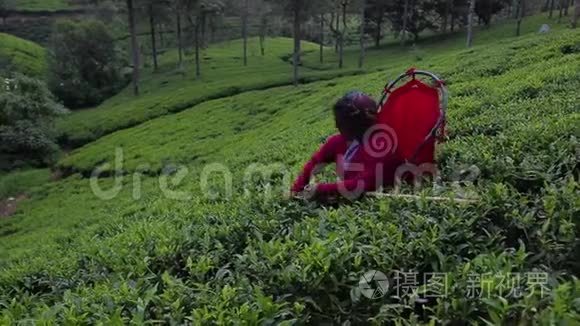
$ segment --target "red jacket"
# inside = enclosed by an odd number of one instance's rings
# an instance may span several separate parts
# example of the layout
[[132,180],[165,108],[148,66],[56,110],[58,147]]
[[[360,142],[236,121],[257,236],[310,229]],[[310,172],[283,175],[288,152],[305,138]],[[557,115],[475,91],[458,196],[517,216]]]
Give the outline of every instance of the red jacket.
[[387,156],[378,154],[372,151],[367,144],[363,143],[359,144],[358,147],[352,146],[347,154],[349,148],[347,140],[340,134],[336,134],[329,137],[326,141],[304,166],[302,171],[296,180],[291,190],[294,192],[301,192],[309,182],[313,171],[316,167],[331,163],[336,163],[336,168],[337,176],[342,180],[332,183],[319,183],[316,187],[316,196],[330,196],[342,194],[345,197],[358,197],[364,192],[369,191],[373,191],[382,186],[393,185],[394,173],[400,162],[392,155]]

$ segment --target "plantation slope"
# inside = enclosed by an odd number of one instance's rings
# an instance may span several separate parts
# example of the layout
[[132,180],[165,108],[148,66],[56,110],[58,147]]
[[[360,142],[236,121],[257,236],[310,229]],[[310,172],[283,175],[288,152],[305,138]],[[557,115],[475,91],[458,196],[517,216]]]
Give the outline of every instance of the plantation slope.
[[50,180],[50,173],[48,169],[32,169],[28,170],[12,171],[8,173],[0,172],[0,199],[4,199],[10,196],[15,196],[37,187],[45,185]]
[[[525,37],[459,51],[420,63],[447,78],[452,95],[449,110],[449,138],[439,153],[443,182],[435,189],[422,189],[421,194],[478,196],[478,203],[470,205],[438,201],[366,198],[356,203],[329,207],[282,199],[279,189],[287,189],[279,170],[270,177],[244,177],[247,164],[280,162],[294,172],[333,128],[329,105],[347,89],[379,90],[386,79],[405,67],[395,67],[386,72],[247,93],[215,101],[111,135],[74,153],[76,167],[83,171],[110,159],[107,152],[119,144],[125,149],[125,171],[133,171],[140,162],[159,167],[161,159],[186,163],[190,173],[181,180],[179,172],[169,179],[144,177],[139,188],[138,174],[123,177],[118,197],[102,201],[92,194],[88,180],[74,176],[36,190],[14,218],[0,221],[0,245],[0,323],[93,324],[145,323],[250,324],[360,324],[367,323],[430,324],[577,324],[580,320],[580,282],[573,277],[579,273],[580,204],[578,176],[578,144],[580,68],[580,30]],[[235,182],[232,197],[207,198],[199,179],[204,162],[227,164]],[[445,275],[445,296],[426,298],[396,292],[393,271],[417,271],[417,286],[427,286],[428,275]],[[384,297],[370,301],[357,292],[358,280],[371,269],[385,272],[393,283]],[[470,187],[457,190],[456,174],[474,164],[481,172]],[[474,275],[489,275],[481,297],[472,297]],[[209,178],[209,190],[225,193],[221,174]],[[530,282],[546,273],[547,289],[530,292]],[[527,291],[523,297],[505,293],[508,280],[516,291]],[[101,187],[109,190],[114,183],[110,177],[99,180]],[[187,199],[174,191],[187,191]],[[176,172],[174,165],[163,174]]]
[[0,71],[19,72],[33,77],[44,78],[46,71],[46,54],[44,48],[30,41],[26,40],[4,33],[0,33]]
[[[223,97],[255,89],[261,89],[290,84],[292,80],[291,64],[287,62],[292,40],[284,38],[266,39],[266,55],[261,57],[258,38],[250,38],[248,46],[248,66],[242,66],[242,41],[233,41],[213,45],[202,53],[202,78],[195,79],[195,67],[193,53],[185,57],[184,70],[177,69],[177,51],[170,51],[160,56],[160,70],[154,73],[149,68],[143,71],[140,86],[141,94],[138,98],[133,96],[130,86],[117,95],[94,108],[77,111],[59,121],[57,125],[62,143],[74,146],[78,146],[97,139],[114,131],[133,126],[162,115],[180,111],[207,100]],[[328,78],[356,73],[356,71],[348,70],[337,72],[319,72],[305,68],[302,75],[304,81]],[[303,51],[312,51],[318,47],[314,43],[303,42]]]
[[[399,39],[394,39],[392,35],[386,34],[380,48],[371,47],[365,51],[365,69],[370,70],[377,67],[389,67],[406,63],[409,57],[418,61],[430,61],[432,57],[454,50],[460,50],[465,48],[465,40],[466,36],[464,30],[459,30],[446,35],[422,35],[418,41],[408,40],[408,47],[401,47]],[[515,39],[515,20],[508,20],[496,22],[488,27],[478,26],[474,28],[474,46],[489,44],[494,47],[495,42],[510,39]],[[521,35],[536,34],[543,24],[548,24],[554,33],[568,28],[569,23],[566,19],[557,24],[557,18],[549,18],[545,12],[537,15],[525,17],[521,25]],[[324,64],[320,66],[318,53],[308,53],[304,60],[304,66],[320,69],[332,69],[338,65],[338,56],[333,49],[327,49],[325,53]],[[344,67],[357,67],[359,58],[359,47],[354,47],[345,49],[344,58]]]
[[[205,101],[228,96],[246,91],[291,84],[292,70],[289,60],[292,47],[292,40],[285,38],[266,38],[265,56],[261,56],[258,38],[250,38],[248,48],[249,59],[246,68],[242,64],[242,40],[235,40],[210,46],[202,55],[202,79],[195,80],[194,54],[186,51],[186,61],[184,70],[177,69],[177,51],[172,50],[160,56],[161,67],[159,72],[153,74],[149,57],[142,75],[141,89],[142,95],[136,98],[132,95],[131,87],[127,87],[124,91],[94,108],[79,111],[65,117],[57,124],[60,136],[60,142],[68,146],[78,147],[118,130],[128,128],[162,115],[178,112]],[[435,56],[445,54],[451,49],[463,49],[465,40],[464,31],[448,35],[426,36],[412,46],[405,48],[400,47],[398,41],[387,41],[385,45],[379,49],[368,49],[364,71],[381,71],[388,68],[408,65],[412,63],[431,60]],[[308,42],[302,42],[304,57],[301,73],[303,82],[321,79],[328,79],[343,75],[357,74],[361,72],[357,67],[359,48],[346,48],[345,53],[345,69],[337,69],[337,57],[332,49],[325,49],[325,64],[318,64],[318,45]],[[477,28],[475,43],[479,45],[489,44],[504,39],[512,39],[514,35],[514,24],[512,20],[492,25],[488,28]],[[557,24],[542,14],[534,16],[526,17],[522,25],[522,34],[535,33],[542,23],[549,22],[554,32],[563,28],[565,24]]]
[[[399,66],[384,72],[361,76],[336,79],[329,82],[317,82],[301,88],[285,87],[263,91],[248,92],[240,95],[207,102],[177,114],[153,120],[139,126],[111,134],[72,152],[58,164],[67,171],[77,171],[87,174],[102,163],[113,163],[116,147],[123,148],[124,160],[121,170],[132,173],[138,167],[156,175],[168,164],[197,164],[222,159],[224,150],[230,150],[232,154],[229,159],[250,161],[257,158],[234,154],[242,143],[249,153],[266,153],[261,157],[268,157],[274,154],[263,150],[264,144],[258,140],[283,139],[295,128],[303,132],[302,125],[309,126],[308,133],[314,135],[313,141],[328,134],[331,121],[328,109],[334,100],[350,89],[361,89],[372,94],[377,94],[387,80],[406,70],[409,66]],[[561,36],[531,36],[515,42],[511,40],[494,47],[481,46],[436,57],[430,62],[421,62],[426,68],[444,77],[449,82],[451,95],[450,112],[451,118],[465,110],[464,106],[477,106],[483,115],[473,122],[468,119],[450,120],[454,123],[474,124],[481,129],[491,129],[483,134],[500,132],[503,124],[520,122],[530,119],[529,110],[523,110],[504,122],[489,122],[497,113],[497,106],[506,105],[524,107],[532,106],[542,107],[537,96],[549,103],[562,95],[553,91],[552,83],[566,81],[573,83],[579,67],[576,54],[570,55],[562,53]],[[569,36],[565,39],[573,45],[573,38]],[[545,109],[564,110],[560,106]],[[275,155],[275,159],[289,160]],[[533,75],[528,72],[541,70]],[[108,170],[116,169],[110,164]]]
[[19,0],[14,3],[16,4],[15,9],[25,11],[29,11],[33,12],[38,11],[57,11],[69,9],[74,9],[75,7],[79,7],[82,1],[76,0]]

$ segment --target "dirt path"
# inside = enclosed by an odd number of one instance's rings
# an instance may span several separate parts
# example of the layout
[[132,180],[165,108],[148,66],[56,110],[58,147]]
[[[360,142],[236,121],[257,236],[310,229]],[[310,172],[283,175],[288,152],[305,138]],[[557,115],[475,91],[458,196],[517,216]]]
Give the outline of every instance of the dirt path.
[[15,197],[10,197],[6,199],[0,200],[0,218],[5,218],[10,216],[16,212],[19,203],[24,200],[28,198],[25,194],[21,194]]

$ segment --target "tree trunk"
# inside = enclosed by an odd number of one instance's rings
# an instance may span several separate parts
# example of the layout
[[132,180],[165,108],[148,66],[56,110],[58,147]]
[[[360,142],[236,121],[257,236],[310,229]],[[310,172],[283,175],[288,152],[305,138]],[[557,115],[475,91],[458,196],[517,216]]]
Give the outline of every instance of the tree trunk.
[[320,15],[320,37],[319,60],[322,65],[324,62],[324,15],[322,12]]
[[406,33],[408,16],[409,4],[409,0],[405,0],[404,5],[403,20],[401,32],[400,38],[401,36],[401,45],[405,45],[406,39]]
[[361,9],[361,16],[359,43],[360,41],[360,49],[359,60],[358,65],[359,69],[363,67],[364,63],[365,55],[365,42],[364,38],[365,30],[365,13],[366,1],[362,0]]
[[342,1],[342,16],[343,28],[340,32],[339,41],[340,39],[339,46],[339,68],[343,68],[344,64],[344,38],[347,26],[346,23],[346,17],[347,5],[346,1]]
[[159,38],[160,44],[159,43],[160,48],[164,48],[165,45],[163,35],[164,29],[164,25],[160,23],[159,23],[157,27],[158,29]]
[[447,28],[449,19],[449,16],[451,8],[451,4],[452,0],[446,0],[445,5],[445,10],[442,25],[442,32],[445,33],[447,32]]
[[139,71],[140,67],[139,48],[136,32],[134,11],[133,4],[133,0],[126,0],[127,8],[128,11],[129,29],[131,37],[132,59],[133,65],[132,81],[133,85],[133,92],[135,96],[139,95]]
[[541,11],[544,12],[548,11],[550,3],[550,1],[553,1],[551,0],[546,0],[543,5]]
[[560,23],[563,15],[564,0],[559,0],[558,2],[559,12],[558,23]]
[[201,13],[201,34],[200,38],[201,42],[200,41],[202,49],[207,47],[206,36],[206,28],[207,20],[206,13]]
[[200,51],[200,19],[201,18],[197,17],[194,27],[195,39],[194,38],[195,46],[195,55],[196,75],[196,79],[199,79],[201,76],[201,72]]
[[549,18],[552,18],[553,14],[554,4],[554,0],[550,0],[549,13]]
[[469,5],[468,17],[467,36],[467,40],[466,44],[469,49],[472,46],[473,42],[473,25],[475,5],[475,0],[470,0]]
[[455,24],[455,15],[453,11],[451,14],[451,20],[450,31],[453,32],[454,32]]
[[564,3],[564,15],[566,16],[568,15],[568,11],[570,4],[570,0],[565,0]]
[[153,3],[150,3],[149,8],[149,21],[150,25],[151,39],[152,55],[153,61],[154,71],[158,71],[157,49],[156,44],[156,36],[155,25],[153,9]]
[[242,15],[242,29],[243,49],[243,65],[247,67],[247,35],[248,15],[248,1],[250,0],[244,0],[244,7]]
[[574,16],[572,20],[572,28],[576,28],[577,26],[578,19],[580,16],[580,0],[575,0],[575,5]]
[[260,42],[260,47],[261,55],[264,56],[265,56],[265,40],[267,32],[267,28],[268,24],[267,18],[264,14],[261,19],[260,32],[259,40]]
[[293,82],[296,87],[298,85],[299,77],[300,48],[301,42],[300,14],[301,12],[301,0],[294,0],[294,15],[293,20],[294,18],[293,25],[294,42],[293,65]]
[[520,36],[521,32],[521,25],[523,18],[525,10],[525,0],[519,0],[518,9],[518,15],[516,31],[516,36]]
[[[341,8],[337,7],[336,20],[336,30],[337,32],[340,31],[340,9]],[[340,45],[340,38],[337,34],[335,48],[335,53],[339,53],[338,52]]]
[[178,61],[179,69],[183,69],[183,47],[182,36],[181,19],[181,15],[180,10],[178,7],[176,14],[176,32],[177,36],[178,52]]
[[379,18],[377,21],[376,31],[375,36],[375,47],[379,48],[382,35],[382,18]]

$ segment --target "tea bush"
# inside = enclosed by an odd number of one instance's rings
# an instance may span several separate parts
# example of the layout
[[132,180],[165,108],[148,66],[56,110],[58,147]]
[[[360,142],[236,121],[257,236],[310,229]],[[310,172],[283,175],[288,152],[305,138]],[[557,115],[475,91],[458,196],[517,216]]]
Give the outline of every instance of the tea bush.
[[[14,217],[0,222],[2,237],[0,244],[0,321],[7,324],[33,320],[37,323],[74,324],[166,323],[171,324],[364,324],[576,324],[580,322],[579,240],[580,190],[578,179],[578,97],[580,54],[561,50],[577,43],[580,31],[569,31],[543,35],[531,35],[500,44],[450,52],[421,62],[450,80],[449,136],[438,152],[442,175],[433,188],[418,190],[419,199],[368,197],[354,203],[329,206],[284,199],[280,191],[286,188],[280,175],[244,179],[244,170],[249,164],[278,162],[295,171],[333,128],[329,107],[334,98],[355,87],[371,93],[381,89],[385,76],[393,76],[407,67],[393,67],[384,72],[317,82],[297,88],[284,87],[247,93],[208,102],[176,114],[155,119],[137,127],[117,132],[76,150],[60,162],[60,167],[81,173],[35,190]],[[100,200],[91,192],[85,176],[102,163],[112,163],[116,146],[124,148],[124,167],[108,167],[109,173],[124,172],[119,193],[113,200]],[[204,163],[221,162],[233,172],[234,192],[225,197],[222,177],[211,178],[209,187],[223,196],[207,197],[199,181]],[[393,284],[380,299],[366,299],[358,288],[359,279],[370,269],[385,272]],[[398,292],[394,282],[397,271],[418,273],[417,283],[406,292]],[[478,197],[475,203],[428,200],[429,195],[458,196],[462,193]],[[480,172],[460,189],[454,174],[475,165]],[[189,191],[188,199],[169,199],[160,192],[162,179],[172,191]],[[427,297],[437,280],[433,275],[445,275],[445,296]],[[110,189],[116,181],[105,176],[98,180],[103,189]],[[140,194],[135,192],[135,171],[143,171]],[[179,182],[178,163],[188,167],[190,173]],[[485,277],[474,285],[474,275]]]
[[35,43],[10,35],[11,34],[0,33],[0,72],[5,74],[8,72],[18,72],[33,77],[40,78],[44,78],[47,70],[45,49]]

